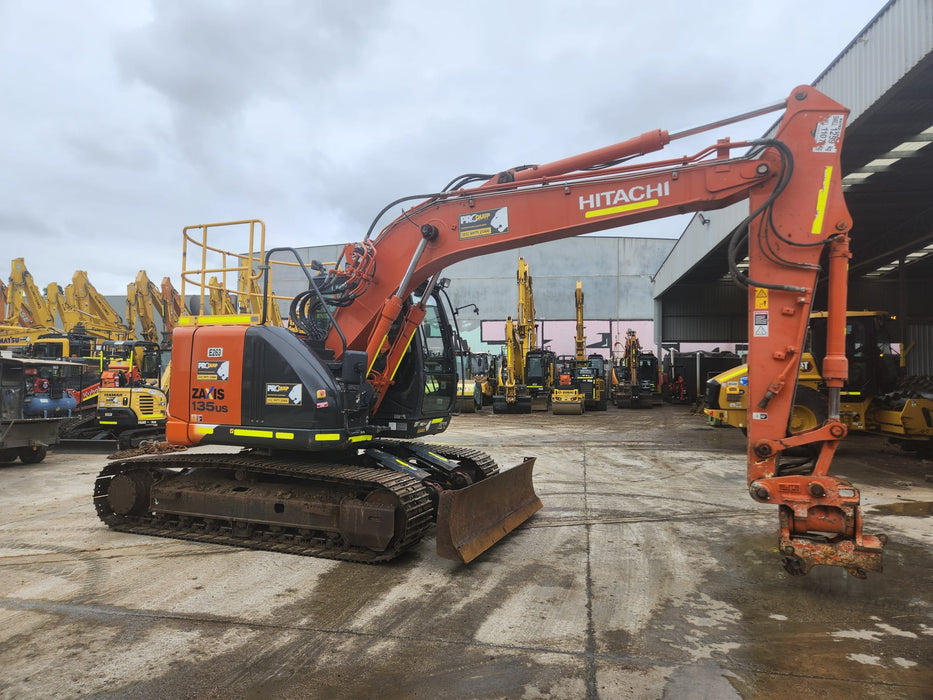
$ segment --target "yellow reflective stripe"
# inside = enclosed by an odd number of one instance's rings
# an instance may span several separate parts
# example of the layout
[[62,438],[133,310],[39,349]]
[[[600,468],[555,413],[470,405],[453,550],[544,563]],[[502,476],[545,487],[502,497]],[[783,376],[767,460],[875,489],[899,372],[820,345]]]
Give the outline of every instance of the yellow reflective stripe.
[[102,425],[116,425],[118,421],[107,421],[101,420],[98,422]]
[[214,430],[214,426],[195,425],[194,429],[196,434],[203,434],[208,435],[213,434]]
[[319,434],[315,435],[315,441],[338,441],[341,439],[341,435],[339,434]]
[[218,315],[184,316],[178,318],[177,325],[181,326],[202,325],[216,325],[259,324],[259,315],[237,314],[235,315]]
[[376,352],[375,352],[370,364],[367,369],[367,377],[372,371],[372,369],[376,361],[380,355],[384,346],[385,346],[388,341],[388,335],[386,334],[383,338]]
[[436,418],[431,421],[432,424],[435,424],[443,422],[446,419],[442,418]]
[[660,203],[658,199],[646,200],[613,207],[596,210],[587,211],[584,216],[587,218],[593,218],[636,210],[655,207]]
[[409,339],[404,352],[401,355],[398,363],[392,371],[389,379],[394,380],[394,377],[402,361],[407,353],[409,349],[414,336],[413,332]]
[[235,428],[232,432],[233,436],[244,437],[272,438],[274,435],[272,430],[261,430],[239,429]]
[[736,377],[747,373],[747,365],[740,365],[735,369],[724,374],[717,378],[716,379],[721,382],[730,380]]
[[[278,432],[271,430],[261,430],[237,428],[233,428],[230,433],[236,437],[243,437],[290,440],[296,439],[294,433],[288,432]],[[205,434],[212,434],[217,426],[195,426],[195,432]]]
[[352,443],[372,440],[372,435],[361,435],[359,436],[353,436],[349,438],[349,442]]
[[824,170],[824,175],[823,186],[818,195],[816,211],[816,215],[810,232],[815,235],[820,235],[822,231],[825,209],[829,191],[829,186],[833,168],[832,166],[826,166]]

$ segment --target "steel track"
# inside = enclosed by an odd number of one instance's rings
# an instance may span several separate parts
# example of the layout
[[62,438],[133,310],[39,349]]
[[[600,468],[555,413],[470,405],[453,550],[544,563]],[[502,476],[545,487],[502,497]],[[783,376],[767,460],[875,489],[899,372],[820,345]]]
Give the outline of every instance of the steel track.
[[[94,502],[98,517],[111,528],[117,531],[346,561],[374,564],[391,560],[420,541],[432,525],[435,514],[427,489],[409,475],[384,469],[345,463],[307,461],[293,457],[272,457],[240,453],[189,454],[176,453],[119,459],[106,465],[95,479]],[[227,471],[233,479],[234,472],[287,478],[292,483],[304,482],[339,486],[362,493],[386,490],[394,494],[404,515],[396,521],[402,522],[402,528],[383,551],[345,545],[339,536],[332,532],[276,528],[253,524],[249,536],[233,535],[233,521],[151,513],[140,515],[122,515],[114,512],[108,501],[108,490],[112,478],[118,474],[141,470],[150,473],[154,481],[164,478],[164,470],[193,469]],[[482,451],[470,448],[418,443],[444,457],[457,460],[479,472],[482,478],[498,474],[498,467],[491,457]],[[402,441],[377,440],[371,446],[391,452],[402,445]]]

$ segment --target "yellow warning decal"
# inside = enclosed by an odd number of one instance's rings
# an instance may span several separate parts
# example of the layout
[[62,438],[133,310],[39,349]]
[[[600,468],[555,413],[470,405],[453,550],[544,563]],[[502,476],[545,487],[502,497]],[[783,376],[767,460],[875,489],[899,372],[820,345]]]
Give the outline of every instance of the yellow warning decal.
[[821,235],[822,232],[825,210],[833,168],[832,166],[826,166],[824,172],[823,187],[819,190],[817,202],[816,213],[811,230],[811,233],[815,235]]
[[341,438],[340,434],[318,434],[314,436],[316,441],[339,441]]
[[755,291],[755,309],[768,309],[769,293],[767,289],[757,288]]

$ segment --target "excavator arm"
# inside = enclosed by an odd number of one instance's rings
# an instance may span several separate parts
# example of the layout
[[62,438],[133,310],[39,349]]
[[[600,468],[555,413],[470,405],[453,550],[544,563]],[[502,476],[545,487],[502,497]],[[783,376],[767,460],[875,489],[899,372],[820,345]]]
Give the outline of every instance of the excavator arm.
[[161,290],[149,279],[145,270],[139,270],[134,282],[127,284],[126,303],[126,323],[131,335],[131,339],[135,339],[137,319],[142,327],[142,338],[155,344],[160,342],[159,332],[155,323],[154,312],[158,312],[164,320],[165,314],[161,299]]
[[178,319],[187,312],[180,294],[174,287],[171,282],[170,278],[166,276],[162,278],[160,294],[163,323],[168,345],[170,345],[170,340],[172,332],[178,324]]
[[10,282],[7,292],[8,301],[4,323],[8,326],[54,328],[54,317],[42,295],[41,291],[35,283],[31,274],[26,267],[23,258],[12,259]]
[[74,310],[76,319],[75,327],[79,321],[85,328],[86,332],[97,337],[111,339],[125,339],[130,336],[130,332],[119,315],[89,281],[86,271],[78,270],[73,274],[72,283],[66,286],[65,292],[66,306],[70,309]]
[[586,360],[586,341],[584,323],[584,294],[582,288],[582,282],[578,280],[576,283],[575,298],[576,327],[575,342],[575,356],[576,360],[581,362]]
[[528,353],[537,346],[537,340],[532,280],[528,266],[523,257],[520,257],[517,274],[518,296],[518,326],[517,330],[521,343],[521,361],[523,375],[526,360]]
[[[541,166],[528,166],[489,177],[479,186],[441,192],[423,199],[373,237],[345,247],[342,266],[329,271],[336,323],[326,343],[338,359],[347,349],[368,353],[375,412],[425,313],[425,302],[444,268],[467,258],[689,212],[718,209],[747,198],[750,216],[732,235],[730,261],[734,277],[749,288],[749,418],[748,481],[753,499],[780,507],[780,548],[791,573],[805,573],[815,564],[839,565],[860,576],[867,570],[880,571],[884,538],[862,534],[858,490],[828,472],[834,451],[846,431],[838,419],[838,394],[847,373],[843,344],[850,217],[842,194],[840,156],[848,110],[809,86],[799,86],[784,103],[676,135],[658,130],[625,142]],[[829,420],[814,431],[787,437],[798,363],[824,250],[828,250],[830,323],[824,372],[833,395]],[[644,164],[624,164],[629,158],[657,150],[673,139],[778,109],[785,110],[774,138],[739,142],[722,140],[694,155]],[[820,455],[813,468],[782,468],[782,455],[788,448],[821,442]],[[749,272],[741,273],[734,261],[747,249]],[[407,301],[417,288],[421,303]]]

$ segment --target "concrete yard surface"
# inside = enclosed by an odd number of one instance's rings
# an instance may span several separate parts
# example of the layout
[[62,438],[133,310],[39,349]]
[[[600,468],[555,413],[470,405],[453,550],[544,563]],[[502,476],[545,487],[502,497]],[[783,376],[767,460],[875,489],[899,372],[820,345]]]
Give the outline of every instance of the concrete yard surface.
[[0,698],[846,698],[929,698],[933,692],[933,504],[932,465],[873,437],[851,436],[839,447],[833,472],[851,480],[862,492],[865,533],[887,533],[884,572],[858,581],[839,568],[817,567],[805,578],[785,574],[777,552],[777,508],[753,502],[746,491],[744,437],[734,429],[711,427],[688,407],[665,405],[649,409],[589,412],[582,416],[472,414],[456,417],[450,430],[430,441],[478,447],[490,453],[504,470],[536,455],[535,486],[545,506],[522,526],[468,566],[439,559],[431,536],[390,564],[371,566],[118,533],[97,519],[90,495],[105,456],[54,451],[39,465],[0,465]]

